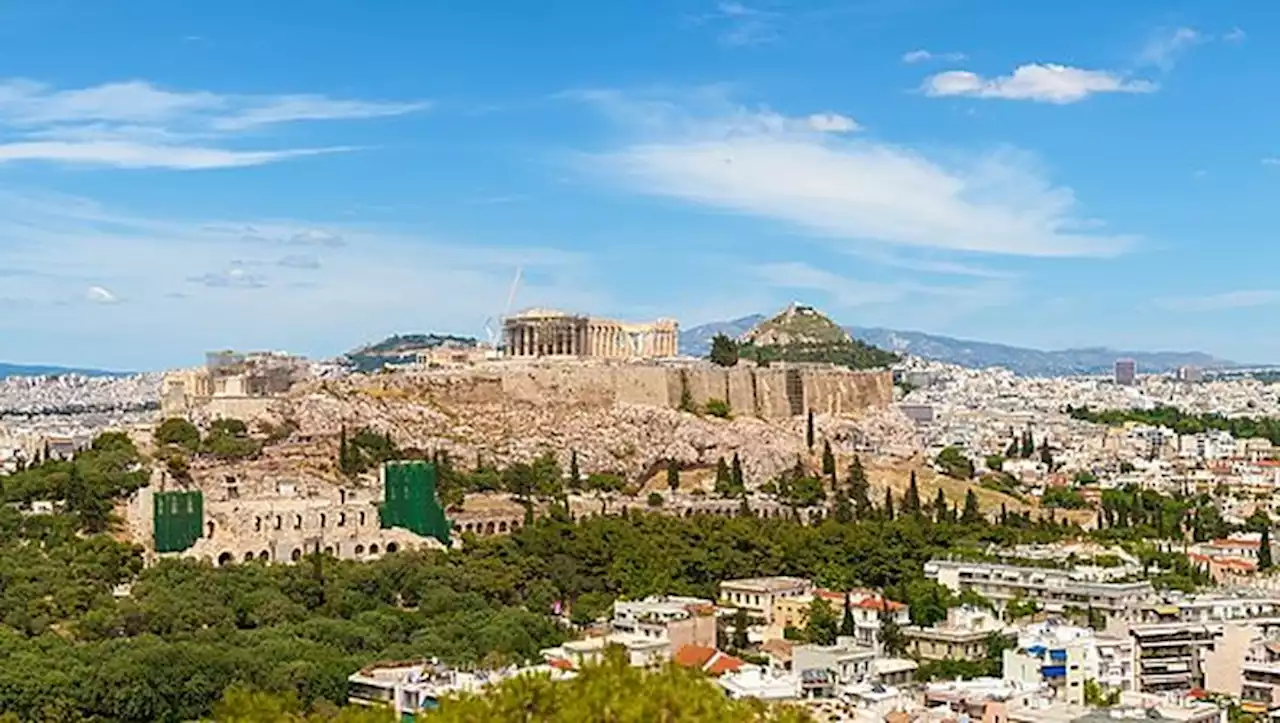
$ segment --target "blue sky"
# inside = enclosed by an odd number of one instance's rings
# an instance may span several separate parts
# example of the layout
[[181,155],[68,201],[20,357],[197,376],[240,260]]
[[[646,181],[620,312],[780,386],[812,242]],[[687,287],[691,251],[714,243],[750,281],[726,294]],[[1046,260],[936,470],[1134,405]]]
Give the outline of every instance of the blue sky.
[[0,0],[0,359],[138,369],[192,364],[210,348],[276,348],[327,356],[395,331],[446,331],[483,336],[485,319],[501,315],[516,268],[524,271],[515,306],[551,306],[625,318],[676,317],[686,326],[768,310],[798,298],[844,321],[1041,347],[1195,348],[1241,361],[1280,361],[1280,338],[1268,333],[1280,301],[1275,197],[1280,185],[1280,109],[1273,97],[1280,17],[1261,2],[1080,1],[1067,4],[945,0],[412,2],[88,2]]

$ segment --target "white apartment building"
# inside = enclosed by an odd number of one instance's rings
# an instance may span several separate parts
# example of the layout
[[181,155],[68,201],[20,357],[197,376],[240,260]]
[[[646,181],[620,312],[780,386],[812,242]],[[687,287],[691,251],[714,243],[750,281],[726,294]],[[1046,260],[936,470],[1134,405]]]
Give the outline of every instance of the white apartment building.
[[933,560],[923,566],[926,576],[956,592],[972,590],[992,601],[1001,611],[1008,602],[1015,599],[1035,600],[1046,612],[1061,613],[1068,608],[1090,609],[1101,612],[1109,622],[1133,620],[1137,615],[1140,605],[1151,598],[1153,590],[1149,582],[1118,583],[1094,581],[1079,570],[1015,566],[980,562]]
[[1003,674],[1004,679],[1031,684],[1042,682],[1054,690],[1056,699],[1079,705],[1084,705],[1084,684],[1091,679],[1105,688],[1123,692],[1135,689],[1134,668],[1134,644],[1133,640],[1098,636],[1092,629],[1050,622],[1024,626],[1018,632],[1017,648],[1004,651]]

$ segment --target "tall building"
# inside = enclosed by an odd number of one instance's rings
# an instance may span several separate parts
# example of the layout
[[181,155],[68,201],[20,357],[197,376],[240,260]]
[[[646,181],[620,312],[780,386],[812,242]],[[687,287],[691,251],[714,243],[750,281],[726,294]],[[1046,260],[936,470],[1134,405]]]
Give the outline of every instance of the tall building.
[[1132,359],[1120,359],[1115,362],[1114,371],[1114,380],[1117,385],[1128,386],[1134,385],[1136,378],[1136,362]]

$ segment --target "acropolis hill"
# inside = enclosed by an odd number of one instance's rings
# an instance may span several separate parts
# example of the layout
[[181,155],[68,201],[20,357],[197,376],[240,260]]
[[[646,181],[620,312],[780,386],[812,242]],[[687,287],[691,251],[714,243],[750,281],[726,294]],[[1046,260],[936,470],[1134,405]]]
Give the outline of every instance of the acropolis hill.
[[[264,476],[286,472],[271,459],[283,454],[308,456],[313,462],[293,469],[337,481],[333,463],[339,431],[366,428],[391,436],[401,448],[448,451],[453,458],[499,465],[529,460],[548,450],[564,462],[575,451],[584,473],[610,472],[636,481],[666,459],[697,466],[739,453],[751,480],[763,484],[810,452],[805,443],[805,417],[812,411],[831,443],[850,452],[858,445],[870,416],[893,426],[906,423],[889,409],[894,389],[888,369],[853,370],[828,364],[776,362],[764,367],[746,361],[728,368],[677,356],[674,320],[634,325],[537,309],[507,318],[503,338],[518,340],[518,350],[501,360],[468,351],[464,361],[449,363],[447,354],[391,371],[293,383],[287,392],[254,396],[241,393],[194,397],[185,390],[231,388],[238,392],[263,383],[218,381],[175,375],[165,389],[165,415],[189,416],[197,420],[229,415],[297,428],[293,436],[267,449],[260,460],[237,463]],[[274,379],[286,376],[275,358],[267,360]],[[792,307],[772,321],[775,326],[796,315]],[[728,419],[702,413],[727,407]]]

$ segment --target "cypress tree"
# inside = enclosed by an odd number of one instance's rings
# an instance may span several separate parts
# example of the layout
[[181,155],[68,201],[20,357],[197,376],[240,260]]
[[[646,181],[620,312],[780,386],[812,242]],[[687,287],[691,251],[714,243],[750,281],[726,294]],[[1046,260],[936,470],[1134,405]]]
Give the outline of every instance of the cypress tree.
[[815,443],[815,431],[814,414],[812,410],[809,410],[807,417],[807,424],[806,437],[807,447],[811,452]]
[[843,615],[839,631],[839,636],[856,636],[856,624],[852,613],[850,595],[846,593],[844,599]]
[[1008,522],[1008,513],[1006,504],[1002,501],[1001,506],[999,520],[1001,527],[1006,526]]
[[833,485],[836,483],[836,462],[829,440],[824,440],[822,456],[822,470],[824,475],[830,477]]
[[717,462],[714,488],[716,493],[722,495],[727,495],[732,486],[732,479],[729,467],[724,458],[720,457]]
[[1023,458],[1029,458],[1035,450],[1034,440],[1031,431],[1028,429],[1023,432],[1021,444],[1020,455]]
[[884,505],[884,516],[887,521],[893,521],[895,517],[892,492],[891,488],[886,487]]
[[941,524],[947,521],[949,508],[943,488],[939,487],[934,501],[933,508],[936,523]]
[[679,467],[677,463],[674,459],[668,459],[666,473],[667,486],[673,493],[678,491],[679,485]]
[[581,484],[581,477],[577,453],[576,449],[571,451],[569,470],[569,485],[570,489],[576,490],[580,488]]
[[1267,571],[1271,569],[1273,564],[1270,540],[1270,524],[1262,529],[1257,567],[1259,571]]
[[919,516],[922,511],[917,482],[916,472],[913,469],[910,475],[909,485],[903,501],[902,509],[904,514],[909,514],[915,516]]
[[731,483],[735,491],[741,492],[745,492],[744,476],[740,459],[738,452],[735,451],[732,460],[730,478]]
[[973,490],[969,489],[966,494],[965,503],[961,518],[962,524],[975,524],[980,522],[982,518],[977,497]]

